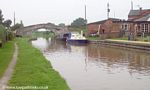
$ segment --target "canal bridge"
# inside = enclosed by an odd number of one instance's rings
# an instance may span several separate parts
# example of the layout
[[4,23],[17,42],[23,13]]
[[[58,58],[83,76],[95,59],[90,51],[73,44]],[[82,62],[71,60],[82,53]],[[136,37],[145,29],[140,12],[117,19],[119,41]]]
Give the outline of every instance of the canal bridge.
[[58,26],[51,23],[46,23],[42,24],[39,24],[27,26],[16,30],[16,35],[21,36],[31,35],[33,31],[37,31],[39,29],[45,29],[54,33],[55,33],[56,36],[59,36],[69,32],[67,27],[65,26]]

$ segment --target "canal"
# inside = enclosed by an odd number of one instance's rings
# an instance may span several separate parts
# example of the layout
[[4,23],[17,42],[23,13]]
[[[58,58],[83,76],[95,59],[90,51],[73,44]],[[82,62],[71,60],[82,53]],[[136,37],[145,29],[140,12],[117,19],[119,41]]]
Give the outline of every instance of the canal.
[[71,90],[150,90],[150,53],[136,50],[124,49],[126,48],[120,49],[122,48],[107,47],[95,44],[91,44],[82,46],[69,45],[64,42],[48,39],[40,38],[36,39],[38,40],[32,41],[32,45],[41,50],[46,58],[50,61],[54,69],[58,71],[61,75],[67,82]]

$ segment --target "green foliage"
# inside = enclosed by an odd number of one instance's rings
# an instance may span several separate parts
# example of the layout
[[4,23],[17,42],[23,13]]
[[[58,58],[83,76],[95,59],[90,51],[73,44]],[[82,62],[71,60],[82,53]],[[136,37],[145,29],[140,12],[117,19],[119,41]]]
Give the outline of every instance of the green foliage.
[[19,54],[17,63],[12,77],[10,81],[9,82],[9,86],[48,86],[48,89],[45,90],[69,90],[69,88],[66,83],[64,79],[63,80],[59,73],[54,70],[51,65],[45,58],[41,52],[37,49],[33,47],[30,43],[28,43],[27,39],[21,38],[16,40],[19,46]]
[[1,8],[0,10],[0,24],[2,24],[4,19],[3,16]]
[[136,37],[136,41],[139,41],[150,42],[150,36],[145,36],[147,37]]
[[51,38],[55,36],[56,35],[52,32],[48,31],[37,31],[32,33],[33,38],[39,37],[50,38],[51,36]]
[[7,43],[1,48],[0,49],[0,78],[1,78],[3,74],[8,66],[8,65],[10,62],[12,58],[14,50],[14,43],[15,42],[11,41]]
[[65,24],[64,23],[60,23],[59,26],[64,27],[65,27]]
[[88,38],[88,40],[100,40],[100,37],[98,36],[90,36],[86,38]]
[[12,23],[13,22],[9,19],[7,20],[5,20],[3,24],[5,27],[10,28],[10,26]]
[[73,27],[78,27],[86,25],[86,21],[87,22],[85,19],[81,18],[78,18],[72,22],[71,25]]
[[0,25],[0,39],[2,42],[2,43],[6,42],[6,30],[4,26],[2,25]]
[[14,37],[13,33],[11,32],[13,31],[7,31],[7,40],[12,40]]
[[13,35],[11,31],[10,30],[10,26],[12,23],[13,22],[9,19],[8,19],[3,22],[4,18],[3,17],[1,9],[0,11],[0,40],[3,44],[4,43],[8,40],[12,40]]
[[4,26],[2,25],[0,25],[0,42],[1,40],[3,44],[4,43],[9,40],[12,40],[13,38],[13,34],[10,30],[6,30]]
[[12,29],[10,30],[14,31],[18,29],[23,27],[23,24],[20,24],[18,23],[16,24],[10,28]]
[[87,30],[85,26],[80,26],[82,27],[68,27],[69,31],[74,32],[74,31],[77,32],[81,33],[82,30],[83,32],[83,33],[86,37],[87,35]]
[[23,28],[24,26],[23,21],[21,19],[20,23]]

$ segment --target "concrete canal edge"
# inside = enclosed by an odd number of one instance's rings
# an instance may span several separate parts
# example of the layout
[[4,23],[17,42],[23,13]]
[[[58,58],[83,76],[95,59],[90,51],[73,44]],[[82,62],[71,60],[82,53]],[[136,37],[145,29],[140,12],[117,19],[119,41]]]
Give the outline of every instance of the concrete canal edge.
[[150,51],[150,42],[145,42],[137,41],[133,41],[119,40],[105,39],[107,40],[90,40],[90,43],[94,44],[98,44],[110,46],[124,47],[129,48],[135,49],[144,50]]
[[5,89],[7,86],[8,82],[10,79],[14,70],[15,65],[16,65],[18,54],[18,46],[15,42],[14,47],[15,45],[15,50],[11,61],[8,66],[8,67],[5,72],[3,76],[0,80],[0,90],[7,90]]

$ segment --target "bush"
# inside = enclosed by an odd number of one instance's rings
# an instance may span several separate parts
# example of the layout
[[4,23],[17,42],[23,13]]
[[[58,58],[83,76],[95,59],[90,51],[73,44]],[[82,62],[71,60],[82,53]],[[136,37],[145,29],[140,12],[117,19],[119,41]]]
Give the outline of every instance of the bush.
[[0,41],[3,43],[7,42],[6,41],[6,31],[4,26],[2,25],[0,25]]
[[12,40],[14,36],[12,32],[11,31],[7,31],[7,40]]

